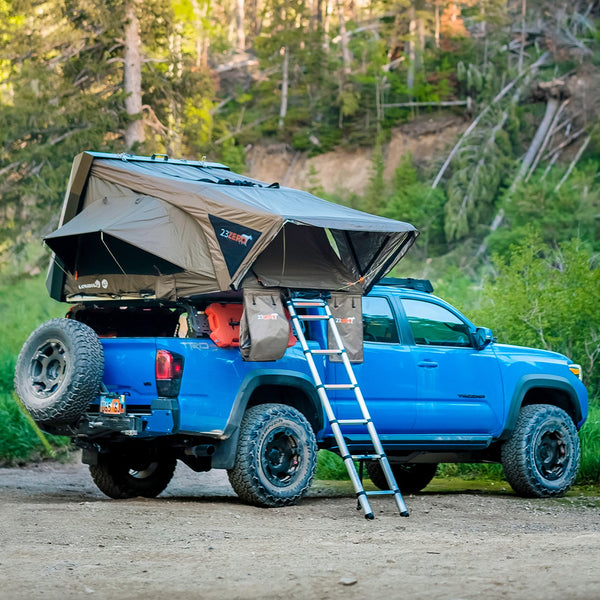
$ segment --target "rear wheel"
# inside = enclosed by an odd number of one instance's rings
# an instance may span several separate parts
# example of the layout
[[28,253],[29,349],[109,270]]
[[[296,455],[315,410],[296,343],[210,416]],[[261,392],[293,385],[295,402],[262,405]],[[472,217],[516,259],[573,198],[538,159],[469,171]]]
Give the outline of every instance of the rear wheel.
[[564,410],[552,405],[529,405],[521,409],[514,431],[510,439],[503,444],[501,457],[506,479],[517,494],[527,497],[556,497],[564,495],[574,482],[578,471],[580,459],[580,446],[577,430],[572,420]]
[[313,430],[307,420],[297,409],[281,404],[262,404],[247,410],[241,423],[238,445],[234,468],[228,471],[230,483],[239,497],[249,503],[265,507],[292,505],[299,501],[310,487],[316,468],[317,447]]
[[[395,479],[401,492],[406,493],[412,493],[419,492],[427,486],[436,474],[437,468],[437,464],[408,464],[391,464],[391,469]],[[382,490],[389,490],[389,486],[381,465],[379,461],[369,461],[366,464],[368,474],[371,480],[376,486]]]
[[100,456],[99,465],[90,465],[89,469],[93,480],[99,489],[110,498],[117,499],[125,499],[140,496],[150,498],[155,497],[166,489],[173,476],[176,465],[176,459],[171,457],[152,458],[143,459],[117,455]]

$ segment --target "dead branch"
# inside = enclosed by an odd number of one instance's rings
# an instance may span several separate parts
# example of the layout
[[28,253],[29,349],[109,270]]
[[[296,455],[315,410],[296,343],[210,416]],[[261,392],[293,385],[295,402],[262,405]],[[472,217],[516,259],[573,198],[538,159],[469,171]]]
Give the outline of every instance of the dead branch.
[[436,106],[440,107],[455,106],[469,106],[472,102],[470,98],[466,100],[447,101],[431,102],[414,102],[394,103],[390,103],[382,104],[382,108],[403,107],[413,107]]
[[560,144],[547,153],[544,157],[544,160],[549,159],[554,153],[561,151],[565,147],[569,145],[582,134],[586,131],[582,128],[573,134]]
[[554,118],[559,108],[559,100],[553,97],[549,97],[546,106],[546,110],[544,116],[522,161],[516,176],[510,188],[509,196],[515,191],[516,187],[529,170],[532,164],[554,121]]
[[144,124],[146,124],[160,133],[164,135],[168,131],[167,127],[163,125],[150,105],[144,105],[140,108],[148,113],[149,119],[144,119]]
[[555,153],[552,158],[548,163],[540,179],[541,180],[543,181],[556,161],[559,157],[561,153],[560,151],[556,153]]
[[457,143],[448,156],[433,182],[432,188],[436,188],[454,156],[455,156],[466,137],[475,129],[481,120],[497,102],[503,98],[524,76],[545,63],[550,53],[546,51],[542,56],[502,89],[494,98],[479,114],[459,139]]
[[18,160],[17,162],[14,162],[1,169],[0,170],[0,176],[1,176],[13,169],[19,165],[19,164]]
[[591,139],[589,134],[580,147],[576,155],[571,162],[567,171],[556,186],[554,190],[556,193],[562,185],[567,179],[571,173],[587,147]]
[[239,130],[231,132],[215,141],[214,144],[218,145],[231,138],[234,137],[240,133],[245,130],[253,127],[262,123],[273,117],[270,115],[268,115],[247,124]]
[[570,101],[567,97],[562,103],[555,114],[546,136],[533,162],[525,179],[526,183],[530,178],[537,166],[550,140],[556,131],[556,125],[563,111]]
[[80,127],[69,131],[59,136],[48,141],[49,145],[53,146],[54,145],[55,145],[74,134],[89,128],[89,126],[85,126],[87,127]]

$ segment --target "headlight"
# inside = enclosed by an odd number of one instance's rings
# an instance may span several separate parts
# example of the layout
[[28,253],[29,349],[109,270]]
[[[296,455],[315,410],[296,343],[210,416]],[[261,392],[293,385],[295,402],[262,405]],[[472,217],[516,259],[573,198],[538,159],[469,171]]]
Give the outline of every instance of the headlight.
[[575,375],[582,381],[582,369],[580,365],[578,364],[569,364],[569,370]]

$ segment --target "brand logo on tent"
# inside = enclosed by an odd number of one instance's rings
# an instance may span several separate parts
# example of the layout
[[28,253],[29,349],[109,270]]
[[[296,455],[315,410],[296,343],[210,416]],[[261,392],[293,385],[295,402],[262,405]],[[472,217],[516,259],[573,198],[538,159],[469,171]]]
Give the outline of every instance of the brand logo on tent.
[[209,215],[209,219],[213,228],[230,276],[233,276],[240,266],[253,246],[260,237],[261,232],[221,218],[213,215]]
[[107,289],[108,287],[108,282],[106,279],[102,279],[102,281],[98,280],[93,281],[95,282],[87,283],[83,283],[78,285],[78,289],[82,290],[85,289],[96,289],[102,287],[103,289]]
[[243,246],[247,246],[249,241],[250,243],[253,239],[253,235],[241,234],[231,231],[222,228],[218,236],[225,238],[229,240],[237,243]]

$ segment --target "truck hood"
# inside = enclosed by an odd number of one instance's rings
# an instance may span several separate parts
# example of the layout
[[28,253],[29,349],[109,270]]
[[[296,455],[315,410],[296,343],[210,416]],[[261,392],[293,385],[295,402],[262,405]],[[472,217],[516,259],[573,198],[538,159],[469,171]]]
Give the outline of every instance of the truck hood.
[[513,360],[526,360],[532,362],[541,362],[567,365],[573,362],[567,357],[559,353],[551,351],[534,348],[517,346],[516,345],[500,344],[495,343],[493,347],[496,354],[499,358],[504,357],[509,357]]

